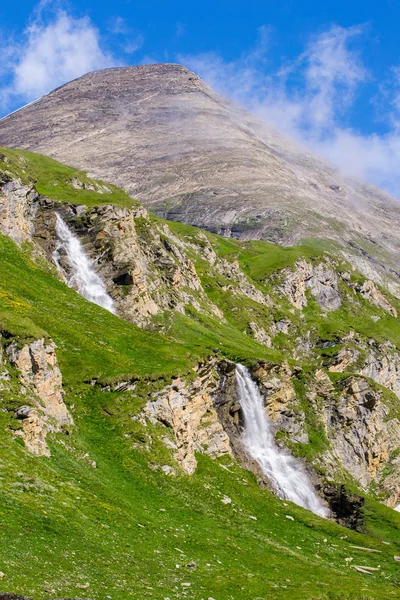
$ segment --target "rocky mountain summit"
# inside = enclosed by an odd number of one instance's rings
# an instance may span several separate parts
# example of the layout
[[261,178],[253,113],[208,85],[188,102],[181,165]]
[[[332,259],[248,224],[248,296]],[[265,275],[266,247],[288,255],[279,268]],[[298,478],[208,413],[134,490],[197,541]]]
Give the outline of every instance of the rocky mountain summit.
[[226,236],[244,239],[264,239],[286,244],[294,244],[309,238],[318,239],[320,245],[336,248],[368,278],[378,283],[387,283],[396,295],[400,294],[399,273],[400,208],[397,201],[372,186],[345,179],[331,167],[299,148],[244,110],[218,95],[193,73],[174,63],[104,70],[90,73],[57,89],[46,96],[0,121],[0,145],[37,151],[89,172],[93,176],[121,186],[148,208],[167,219],[189,223]]

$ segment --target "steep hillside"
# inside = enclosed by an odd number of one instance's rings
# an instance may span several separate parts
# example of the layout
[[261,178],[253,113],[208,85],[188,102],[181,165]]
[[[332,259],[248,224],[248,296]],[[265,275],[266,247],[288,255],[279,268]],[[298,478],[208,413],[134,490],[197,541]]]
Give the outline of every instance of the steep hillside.
[[[290,599],[357,599],[400,598],[398,567],[400,515],[390,508],[399,505],[400,331],[397,315],[399,302],[334,255],[306,246],[283,248],[270,243],[231,241],[180,223],[170,223],[155,217],[117,188],[91,179],[84,173],[32,153],[1,148],[0,153],[0,368],[1,588],[42,599],[66,595],[123,600],[141,598]],[[331,516],[325,520],[278,496],[243,444],[243,414],[234,371],[237,362],[247,365],[263,396],[279,448],[288,448],[302,463]],[[57,213],[91,258],[115,305],[118,316],[88,301],[74,291],[73,266],[57,234]]]
[[366,276],[381,284],[389,284],[393,293],[400,294],[399,273],[400,210],[398,202],[373,187],[345,180],[332,168],[308,154],[247,113],[212,91],[196,75],[179,65],[166,64],[103,70],[90,73],[56,90],[32,104],[0,121],[0,144],[37,151],[89,172],[93,176],[124,187],[127,192],[162,217],[202,227],[225,236],[244,239],[264,239],[285,244],[294,244],[315,237],[323,247],[336,248]]
[[[399,427],[400,423],[400,330],[397,314],[399,302],[334,255],[308,247],[283,248],[267,242],[240,242],[155,217],[117,188],[88,178],[86,174],[35,154],[2,148],[0,152],[0,364],[1,588],[38,598],[85,595],[94,599],[179,598],[359,599],[400,598],[398,567],[400,515],[391,508],[400,503]],[[325,520],[278,496],[243,444],[244,420],[234,374],[236,362],[246,363],[263,396],[278,445],[298,457],[331,515]],[[74,292],[73,267],[57,233],[58,213],[95,263],[119,315],[114,315]]]

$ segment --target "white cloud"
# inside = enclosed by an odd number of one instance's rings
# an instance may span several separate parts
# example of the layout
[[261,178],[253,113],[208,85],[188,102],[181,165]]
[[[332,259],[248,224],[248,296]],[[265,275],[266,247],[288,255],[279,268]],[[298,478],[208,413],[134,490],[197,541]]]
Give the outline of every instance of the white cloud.
[[300,58],[300,64],[304,65],[305,86],[309,103],[308,116],[312,115],[312,125],[324,128],[333,122],[338,111],[342,111],[351,105],[357,86],[366,79],[367,73],[355,52],[348,51],[348,44],[351,39],[361,34],[363,30],[360,26],[347,29],[335,26],[308,45],[306,52]]
[[8,56],[7,68],[9,73],[9,83],[2,91],[2,104],[6,105],[16,99],[27,102],[35,99],[47,93],[59,85],[78,77],[90,71],[117,65],[111,54],[102,50],[98,31],[88,18],[75,19],[64,12],[58,12],[52,20],[44,24],[39,17],[25,30],[22,42],[1,48],[2,54]]
[[118,16],[111,19],[109,28],[112,33],[117,34],[126,34],[130,32],[130,29],[126,21],[123,17],[119,16]]
[[132,54],[136,52],[140,49],[141,49],[144,43],[144,37],[140,34],[135,35],[131,34],[125,42],[123,46],[123,49],[126,54]]
[[347,123],[349,112],[352,108],[360,87],[373,81],[353,45],[367,32],[364,26],[345,28],[334,26],[327,31],[313,38],[297,59],[274,70],[269,68],[267,38],[266,34],[255,49],[232,62],[225,62],[220,55],[213,53],[191,56],[179,57],[182,62],[201,76],[215,89],[256,113],[272,126],[290,136],[309,148],[315,153],[331,161],[347,174],[371,182],[400,198],[400,72],[400,68],[391,70],[394,78],[386,90],[386,98],[382,94],[382,81],[377,82],[374,94],[381,95],[381,100],[385,102],[386,119],[391,129],[385,134],[364,134],[351,128]]
[[129,25],[124,18],[119,16],[112,19],[110,23],[109,29],[112,34],[118,35],[121,47],[125,54],[133,54],[143,46],[144,42],[144,36],[131,27]]

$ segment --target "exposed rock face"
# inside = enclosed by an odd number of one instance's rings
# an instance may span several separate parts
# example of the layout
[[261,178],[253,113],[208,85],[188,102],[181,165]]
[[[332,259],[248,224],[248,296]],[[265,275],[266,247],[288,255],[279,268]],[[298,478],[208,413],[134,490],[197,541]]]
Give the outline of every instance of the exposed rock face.
[[327,429],[333,432],[330,435],[335,454],[339,457],[344,468],[365,488],[375,479],[381,465],[387,461],[390,452],[400,444],[400,429],[398,437],[389,436],[389,430],[393,430],[400,425],[397,421],[387,423],[388,408],[382,403],[379,393],[373,391],[365,380],[353,378],[349,378],[336,405],[331,405],[327,411]]
[[381,482],[382,468],[389,463],[392,452],[400,445],[400,423],[397,418],[388,419],[389,409],[382,400],[380,392],[374,390],[364,378],[351,376],[344,380],[339,391],[335,389],[326,376],[320,376],[314,390],[311,394],[311,399],[318,396],[323,398],[322,409],[322,416],[325,423],[326,435],[331,444],[332,449],[327,452],[323,461],[333,475],[335,462],[351,474],[364,490],[373,482]]
[[367,299],[370,303],[375,305],[385,310],[391,314],[395,317],[397,317],[397,311],[389,302],[372,281],[366,280],[362,285],[359,290],[362,296]]
[[61,425],[67,424],[71,421],[69,415],[63,400],[62,377],[55,351],[56,347],[54,343],[45,344],[44,338],[34,342],[29,345],[26,343],[20,351],[13,343],[7,348],[7,352],[10,362],[19,369],[22,383],[26,386],[32,388],[41,401],[43,409],[49,416],[55,419]]
[[337,353],[333,358],[333,362],[329,367],[329,371],[334,372],[349,372],[358,373],[373,380],[394,393],[400,400],[400,356],[393,344],[388,342],[384,343],[378,343],[371,339],[367,340],[353,334],[344,337],[341,341],[345,344]]
[[284,279],[281,288],[282,293],[286,296],[295,307],[301,310],[307,303],[306,291],[309,290],[316,299],[321,308],[328,311],[335,310],[342,304],[338,290],[338,282],[336,272],[321,263],[315,266],[303,260],[297,262],[293,271],[286,269],[281,274]]
[[388,345],[380,344],[374,344],[369,349],[365,363],[360,372],[364,376],[369,377],[381,385],[394,392],[400,400],[400,357],[397,351]]
[[272,343],[271,336],[267,334],[264,328],[260,327],[254,322],[250,322],[249,325],[250,330],[253,335],[254,339],[255,339],[262,344],[269,348],[273,347],[272,346]]
[[33,454],[50,456],[50,452],[46,443],[46,436],[49,431],[60,431],[62,427],[72,424],[72,419],[63,400],[62,377],[59,367],[53,343],[46,344],[43,338],[19,348],[14,342],[7,347],[7,353],[10,363],[19,370],[21,382],[26,395],[32,401],[33,407],[25,406],[21,407],[17,410],[16,417],[22,421],[23,428],[20,434],[23,438],[26,446]]
[[[68,222],[68,226],[81,238],[86,250],[97,263],[97,269],[114,301],[121,316],[140,326],[147,326],[152,317],[164,310],[173,310],[183,313],[188,305],[200,311],[206,311],[220,319],[224,318],[222,312],[206,296],[193,263],[187,255],[191,244],[186,245],[176,238],[168,228],[154,222],[142,206],[132,209],[111,205],[104,205],[93,209],[54,202],[38,195],[32,187],[20,186],[19,181],[11,181],[0,187],[0,230],[20,243],[27,240],[35,240],[50,262],[57,243],[55,228],[55,211],[59,212]],[[239,281],[244,293],[248,293],[264,304],[266,299],[247,279],[240,269],[232,267],[232,280]],[[69,266],[64,257],[60,257],[61,265],[68,275]],[[138,222],[141,235],[137,233]],[[220,261],[222,267],[226,261]]]
[[31,238],[34,230],[34,219],[36,215],[38,195],[34,187],[32,186],[23,185],[21,181],[15,180],[8,180],[0,175],[0,231],[6,235],[10,236],[16,243],[21,243]]
[[308,437],[307,430],[305,426],[305,416],[303,411],[299,409],[299,402],[296,396],[292,381],[293,374],[287,362],[280,365],[275,365],[264,363],[259,364],[257,368],[253,370],[253,376],[258,381],[260,389],[265,398],[266,411],[276,431],[279,430],[284,430],[292,441],[298,443],[308,443]]
[[[345,254],[369,278],[379,281],[382,274],[393,278],[394,291],[398,288],[400,223],[400,207],[396,201],[374,187],[343,180],[335,170],[300,149],[253,116],[215,93],[195,75],[180,65],[165,64],[102,70],[90,73],[58,89],[0,122],[0,145],[29,149],[51,156],[125,188],[149,208],[172,220],[178,220],[244,239],[264,238],[291,244],[307,237],[331,238],[343,248]],[[370,255],[371,239],[377,249],[377,257]]]
[[[329,367],[329,372],[343,372],[350,368],[357,361],[359,354],[358,349],[345,347],[340,349],[335,358],[335,363]],[[366,372],[363,373],[366,375]]]
[[272,489],[269,481],[263,472],[258,462],[249,455],[243,443],[243,436],[244,420],[242,408],[238,400],[236,377],[236,365],[229,361],[223,361],[217,365],[217,370],[219,378],[219,384],[213,397],[214,404],[220,421],[229,438],[230,447],[234,456],[238,459],[239,463],[247,469],[253,472],[257,477],[258,482],[261,487]]
[[[159,227],[149,218],[146,210],[141,207],[133,210],[107,205],[87,211],[84,229],[77,220],[78,232],[85,235],[87,240],[86,249],[94,256],[98,257],[99,274],[106,283],[121,316],[141,326],[146,325],[151,317],[163,310],[173,310],[183,313],[188,305],[200,310],[205,310],[222,319],[222,312],[207,298],[192,261],[188,258],[187,249],[174,243],[174,237],[167,228]],[[73,218],[68,221],[70,226],[74,227],[75,222]],[[140,235],[137,231],[139,222]]]
[[360,495],[348,492],[348,491],[344,485],[326,484],[323,488],[323,495],[328,502],[331,509],[336,516],[336,519],[338,523],[349,528],[362,532],[364,527],[364,518],[363,514],[364,498]]
[[230,262],[226,260],[220,259],[215,263],[218,271],[226,278],[233,281],[239,285],[237,286],[225,286],[224,291],[228,290],[235,295],[243,295],[260,304],[269,305],[269,299],[259,290],[252,284],[249,281],[245,275],[241,270],[239,266],[238,261]]
[[285,318],[280,320],[271,326],[271,332],[274,336],[278,333],[282,333],[286,335],[288,335],[292,326],[292,321],[291,323],[290,319]]
[[384,488],[389,496],[387,503],[391,508],[395,508],[399,506],[400,502],[400,456],[396,455],[391,461],[389,465],[390,472],[386,477],[384,481]]
[[195,456],[196,451],[215,457],[231,453],[229,439],[218,418],[211,395],[216,390],[218,383],[212,364],[199,369],[195,381],[188,385],[178,379],[160,393],[145,406],[144,415],[148,418],[159,421],[172,428],[175,436],[176,444],[175,459],[186,473],[191,474],[195,471],[197,464]]
[[314,264],[303,260],[298,261],[292,269],[283,269],[280,274],[280,290],[297,309],[302,310],[307,304],[307,290],[314,297],[322,309],[328,311],[333,311],[339,308],[342,303],[339,290],[339,281],[347,287],[347,294],[351,291],[358,293],[371,304],[390,313],[393,317],[397,317],[397,312],[384,295],[370,279],[361,284],[351,282],[351,276],[340,269],[338,263],[330,259],[326,259],[325,263]]
[[[18,212],[26,217],[11,220],[9,213],[5,213],[3,232],[12,234],[19,243],[28,239],[36,241],[50,262],[57,243],[55,229],[55,211],[59,212],[80,238],[90,256],[96,261],[98,271],[115,303],[120,316],[140,326],[146,327],[154,316],[163,311],[170,310],[184,313],[188,306],[225,320],[222,311],[210,301],[206,294],[189,254],[193,251],[207,260],[228,282],[224,289],[237,296],[243,296],[263,305],[268,305],[271,301],[250,282],[237,263],[218,258],[206,237],[199,233],[199,244],[185,243],[166,226],[155,222],[142,206],[130,209],[112,205],[105,205],[89,209],[85,207],[56,202],[40,196],[29,188],[17,188],[17,182],[12,183],[18,191]],[[69,266],[62,255],[59,262],[68,277]],[[268,335],[259,333],[268,344]],[[4,206],[8,206],[5,195]]]
[[[389,506],[396,506],[400,501],[400,459],[396,458],[394,452],[400,447],[400,420],[390,416],[390,410],[383,400],[381,392],[374,390],[365,378],[350,376],[334,385],[323,370],[315,372],[315,378],[306,385],[305,390],[308,408],[313,414],[312,420],[325,430],[328,448],[319,458],[317,462],[327,475],[333,479],[342,477],[346,470],[362,488],[367,489],[372,482],[379,485],[387,495]],[[308,444],[309,440],[309,428],[293,383],[299,368],[292,370],[286,362],[279,365],[261,363],[251,371],[265,399],[265,409],[276,432],[284,432],[287,439],[292,443]],[[239,444],[243,423],[240,405],[236,399],[233,383],[224,386],[231,390],[222,408],[217,404],[218,414],[231,440],[231,444],[242,463],[246,464],[246,456]],[[345,497],[340,498],[332,492],[332,500],[343,502]],[[257,467],[247,462],[247,466],[257,473]],[[351,510],[344,520],[353,518]]]
[[134,216],[142,217],[146,214],[142,209],[136,213],[127,209],[111,206],[107,206],[91,212],[88,216],[88,229],[93,228],[94,220],[101,221],[93,232],[94,238],[94,245],[100,254],[107,255],[107,260],[100,267],[104,279],[109,282],[113,281],[118,286],[129,286],[124,289],[129,292],[119,299],[118,308],[120,313],[133,322],[145,321],[151,316],[158,313],[160,308],[148,293],[155,290],[148,287],[149,265],[140,247],[136,233]]
[[29,411],[26,410],[23,412],[17,410],[16,417],[22,420],[23,430],[17,430],[16,435],[20,436],[23,438],[26,448],[36,456],[50,456],[50,451],[47,445],[46,440],[48,430],[47,429],[46,422],[41,413],[36,408],[29,408]]

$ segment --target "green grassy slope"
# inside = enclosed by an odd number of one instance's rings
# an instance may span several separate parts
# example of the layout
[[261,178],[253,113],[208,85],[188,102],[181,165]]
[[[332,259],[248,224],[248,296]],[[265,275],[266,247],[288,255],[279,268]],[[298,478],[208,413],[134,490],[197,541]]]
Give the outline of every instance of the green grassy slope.
[[[88,302],[55,278],[50,270],[33,261],[29,248],[21,249],[8,239],[0,235],[0,329],[21,341],[48,335],[56,342],[66,395],[76,425],[67,434],[50,435],[51,458],[34,458],[12,434],[15,423],[13,409],[26,402],[15,384],[0,388],[0,571],[6,575],[0,581],[0,589],[32,595],[39,600],[52,597],[72,596],[119,600],[181,598],[227,600],[273,599],[292,600],[327,600],[400,598],[400,568],[393,557],[400,554],[400,515],[367,497],[365,534],[356,533],[320,518],[288,502],[283,502],[256,484],[255,477],[228,458],[214,460],[198,455],[199,466],[194,476],[169,476],[149,468],[148,464],[176,464],[160,438],[166,433],[162,425],[144,425],[132,418],[141,411],[151,391],[171,380],[172,375],[189,373],[196,362],[216,352],[243,362],[274,358],[274,354],[243,334],[233,319],[225,324],[198,314],[176,317],[166,336],[140,329]],[[246,252],[257,252],[257,247],[248,247],[212,236],[213,241],[226,256],[242,253],[239,259],[258,271],[252,275],[259,286],[274,264],[288,265],[304,250],[294,249],[282,256],[274,245],[262,245],[259,264],[246,258]],[[105,392],[89,383],[94,377],[102,381],[139,377],[134,394]],[[352,565],[380,566],[371,576],[355,572]],[[367,546],[380,552],[371,554],[350,546]],[[231,505],[220,502],[225,495],[232,499]],[[52,165],[37,159],[45,171]],[[195,234],[191,227],[184,235]],[[194,561],[195,567],[185,566]]]
[[[71,440],[54,440],[51,459],[34,459],[9,436],[2,448],[1,535],[0,564],[5,576],[1,587],[44,598],[50,595],[67,596],[111,597],[118,600],[171,597],[237,599],[263,598],[281,599],[400,598],[398,568],[392,557],[400,550],[395,540],[400,519],[389,518],[393,539],[388,547],[376,539],[343,529],[289,503],[284,503],[259,488],[250,474],[229,463],[199,457],[199,468],[194,476],[173,478],[150,470],[142,453],[131,446],[134,433],[124,411],[134,408],[120,395],[93,393],[74,399],[77,431]],[[380,567],[379,572],[369,576],[356,573],[351,564]],[[350,545],[367,546],[380,550],[379,555],[353,549]],[[84,458],[86,454],[98,463],[95,470]],[[389,509],[380,508],[379,521],[388,515]],[[220,501],[225,494],[233,500],[229,506]],[[160,451],[154,442],[152,457]],[[120,425],[117,413],[124,410]],[[193,560],[198,568],[186,567]]]
[[[29,151],[0,147],[0,172],[9,173],[20,178],[26,184],[34,184],[39,193],[59,201],[67,201],[73,204],[84,204],[88,206],[92,206],[111,203],[126,207],[138,206],[137,202],[131,199],[122,189],[110,184],[93,180],[84,172],[62,164],[52,159]],[[82,185],[82,189],[76,189],[73,184],[75,179],[76,184]]]
[[86,301],[53,276],[50,271],[43,270],[32,260],[29,248],[22,252],[7,236],[0,236],[0,317],[5,328],[13,334],[34,337],[45,334],[53,339],[58,347],[58,354],[66,381],[76,382],[98,378],[103,381],[126,378],[171,376],[187,371],[197,362],[208,357],[216,346],[226,357],[245,361],[251,357],[269,358],[272,354],[252,339],[245,339],[233,328],[199,315],[197,321],[181,315],[177,320],[173,333],[169,338],[143,330]]
[[[380,341],[390,340],[396,347],[400,349],[400,319],[393,318],[389,313],[372,305],[358,294],[356,302],[351,302],[342,294],[342,304],[339,309],[321,316],[321,311],[314,298],[310,297],[302,313],[293,310],[292,306],[283,298],[277,298],[274,277],[277,271],[286,268],[292,268],[296,262],[301,259],[318,263],[327,255],[322,248],[315,249],[313,245],[284,247],[262,241],[241,242],[237,240],[224,238],[205,232],[218,255],[228,260],[237,260],[241,268],[258,289],[274,298],[274,307],[265,309],[263,317],[268,320],[272,313],[277,320],[288,315],[300,333],[314,329],[320,340],[332,340],[352,330],[362,335]],[[207,293],[213,301],[225,311],[228,319],[232,316],[231,323],[243,331],[244,321],[240,323],[240,312],[231,316],[228,309],[240,305],[240,300],[228,293],[224,295],[214,277],[210,277],[208,263],[192,256]],[[193,227],[179,223],[168,222],[168,227],[186,239],[195,240],[198,230]],[[364,281],[363,277],[352,269],[344,260],[340,259],[343,270],[350,272],[352,282]],[[400,312],[400,301],[384,289],[385,295],[393,306]],[[251,307],[255,312],[255,303],[242,299],[245,310]],[[288,339],[284,336],[282,349],[287,354]],[[370,317],[379,315],[379,321],[375,321]],[[274,346],[279,347],[279,339]]]

